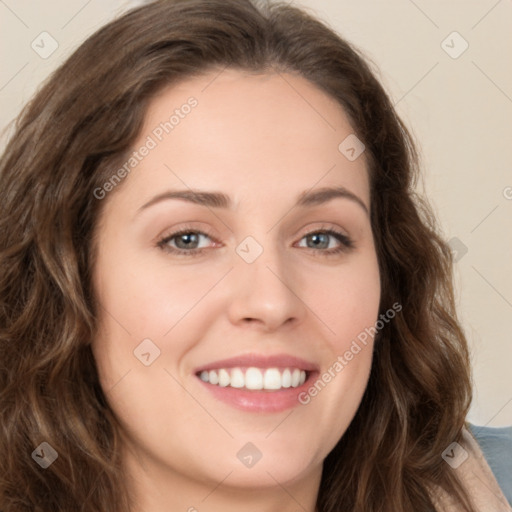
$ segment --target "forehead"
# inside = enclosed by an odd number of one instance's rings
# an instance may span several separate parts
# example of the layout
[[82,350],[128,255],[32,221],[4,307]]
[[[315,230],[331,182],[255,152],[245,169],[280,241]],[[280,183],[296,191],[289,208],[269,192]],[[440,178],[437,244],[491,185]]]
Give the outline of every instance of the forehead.
[[354,130],[340,104],[317,87],[302,77],[287,73],[253,74],[236,70],[226,69],[185,80],[160,91],[150,102],[140,134],[132,149],[136,151],[144,146],[152,146],[134,167],[128,180],[133,191],[142,196],[161,191],[161,187],[221,190],[234,197],[235,203],[249,197],[280,200],[313,187],[342,185],[352,190],[368,203],[369,197],[366,167],[364,155],[351,162],[338,147]]

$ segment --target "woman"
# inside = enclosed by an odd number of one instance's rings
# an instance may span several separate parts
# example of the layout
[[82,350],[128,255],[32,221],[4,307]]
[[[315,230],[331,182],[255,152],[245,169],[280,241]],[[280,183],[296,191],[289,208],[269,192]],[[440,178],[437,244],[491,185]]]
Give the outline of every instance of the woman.
[[353,511],[510,510],[465,421],[471,398],[467,345],[455,315],[451,276],[451,253],[438,234],[427,204],[412,193],[418,165],[412,141],[384,91],[356,50],[319,22],[289,5],[258,7],[247,0],[158,1],[132,11],[95,33],[56,72],[24,111],[2,160],[1,267],[1,449],[5,471],[0,480],[1,510],[161,511],[166,510],[258,510]]

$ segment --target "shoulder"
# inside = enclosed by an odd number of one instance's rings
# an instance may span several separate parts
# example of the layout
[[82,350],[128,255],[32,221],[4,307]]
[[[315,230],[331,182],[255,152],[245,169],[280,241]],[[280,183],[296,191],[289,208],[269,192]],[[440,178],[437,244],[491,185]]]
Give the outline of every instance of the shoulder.
[[468,423],[467,425],[469,430],[479,445],[490,468],[494,475],[496,480],[507,500],[512,506],[512,426],[498,428],[479,426]]

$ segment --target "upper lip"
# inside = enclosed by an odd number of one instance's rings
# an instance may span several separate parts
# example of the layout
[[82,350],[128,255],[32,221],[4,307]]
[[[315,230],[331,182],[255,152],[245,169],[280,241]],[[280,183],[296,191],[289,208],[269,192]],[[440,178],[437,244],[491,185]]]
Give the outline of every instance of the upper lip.
[[224,368],[243,367],[272,368],[278,367],[285,368],[296,368],[307,371],[318,371],[318,366],[315,364],[295,356],[284,354],[269,355],[251,354],[246,354],[227,359],[219,360],[197,367],[193,372],[198,373],[207,370],[212,370]]

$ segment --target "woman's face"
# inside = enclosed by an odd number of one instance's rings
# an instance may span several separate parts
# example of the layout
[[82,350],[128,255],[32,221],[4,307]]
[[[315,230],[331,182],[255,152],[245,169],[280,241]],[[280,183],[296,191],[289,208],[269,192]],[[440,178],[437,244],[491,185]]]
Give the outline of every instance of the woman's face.
[[213,487],[222,480],[231,487],[260,487],[319,479],[322,462],[353,419],[368,381],[374,339],[364,330],[376,325],[380,295],[379,274],[369,215],[369,185],[364,153],[354,159],[360,149],[344,111],[334,100],[302,78],[289,74],[253,75],[227,69],[182,82],[161,92],[151,103],[131,161],[97,194],[105,203],[97,233],[97,259],[93,280],[99,303],[99,332],[92,345],[103,389],[126,434],[127,462],[142,475],[178,482],[195,481]]

